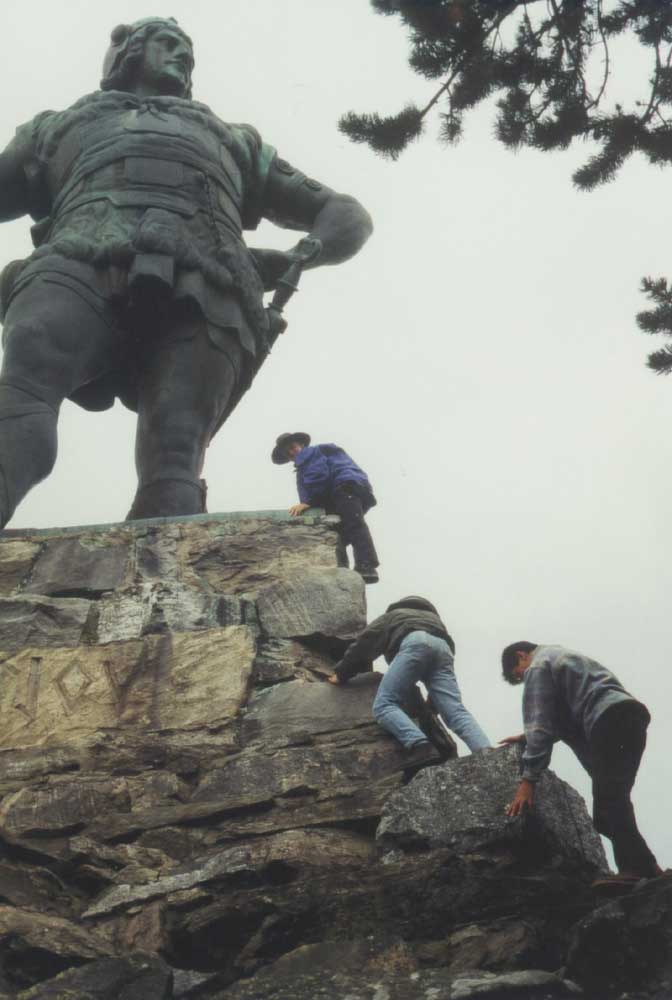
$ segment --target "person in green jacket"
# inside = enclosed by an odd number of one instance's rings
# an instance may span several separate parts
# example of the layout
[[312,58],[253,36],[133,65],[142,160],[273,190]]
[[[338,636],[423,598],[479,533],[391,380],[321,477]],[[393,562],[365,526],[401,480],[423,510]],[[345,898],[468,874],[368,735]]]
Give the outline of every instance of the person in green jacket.
[[372,669],[373,661],[382,654],[390,665],[380,684],[373,706],[375,720],[409,751],[429,747],[427,736],[411,719],[401,706],[408,701],[416,684],[421,681],[426,687],[430,698],[446,725],[464,741],[472,752],[490,747],[490,741],[478,723],[463,703],[454,670],[455,645],[434,605],[423,597],[411,595],[389,605],[385,614],[375,619],[350,646],[328,680],[334,684],[345,684],[354,675]]

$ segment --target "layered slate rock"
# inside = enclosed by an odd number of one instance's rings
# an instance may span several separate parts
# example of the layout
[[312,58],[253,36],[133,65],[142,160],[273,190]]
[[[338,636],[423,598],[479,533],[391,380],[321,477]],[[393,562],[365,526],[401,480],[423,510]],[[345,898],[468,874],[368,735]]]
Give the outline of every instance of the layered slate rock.
[[604,904],[579,921],[574,929],[568,956],[568,966],[572,974],[586,984],[587,991],[608,993],[626,989],[633,991],[647,989],[653,996],[661,998],[672,995],[672,874],[668,872],[657,879],[642,882],[631,892]]
[[83,641],[92,606],[90,601],[75,598],[65,599],[29,596],[0,599],[0,633],[3,651],[17,651],[29,647],[41,647],[53,645],[73,647]]
[[572,1000],[583,993],[576,985],[557,974],[536,970],[497,975],[476,970],[468,977],[456,978],[445,969],[429,969],[419,966],[410,950],[401,941],[377,947],[370,941],[359,940],[347,943],[305,945],[289,953],[251,979],[242,980],[226,990],[211,995],[218,1000],[341,1000],[467,1000],[478,997],[484,1000]]
[[82,595],[95,597],[117,589],[129,576],[131,569],[130,562],[132,551],[122,530],[99,535],[81,535],[56,539],[47,541],[35,562],[23,589],[30,593],[65,597]]
[[12,539],[5,536],[0,547],[0,595],[5,596],[15,593],[21,586],[29,575],[34,562],[41,550],[41,546],[38,542],[23,538]]
[[327,572],[308,568],[291,574],[276,583],[264,588],[260,594],[257,603],[261,628],[269,635],[286,638],[319,636],[350,640],[357,636],[367,622],[362,615],[364,586],[360,575],[343,568],[334,569]]
[[358,677],[344,687],[308,684],[300,680],[274,686],[255,693],[249,702],[243,723],[243,732],[247,742],[258,740],[270,745],[282,745],[309,741],[321,734],[337,732],[343,729],[346,719],[350,728],[371,727],[371,709],[379,678],[371,674]]
[[[605,861],[580,797],[550,773],[540,783],[532,816],[524,822],[503,815],[520,773],[516,749],[503,749],[443,762],[433,750],[412,759],[372,721],[371,708],[380,674],[365,674],[340,687],[326,683],[335,661],[366,620],[365,593],[360,576],[340,566],[336,521],[319,515],[293,519],[275,513],[214,516],[0,536],[0,998],[134,1000],[219,997],[223,1000],[437,1000],[476,997],[540,1000],[577,994],[563,972],[571,942],[571,977],[615,992],[617,976],[588,971],[619,967],[616,959],[592,960],[601,945],[614,957],[644,928],[652,941],[668,949],[666,898],[662,892],[631,911],[621,902],[617,921],[596,910],[590,883]],[[666,983],[667,958],[647,963],[656,989]]]
[[79,969],[67,971],[19,995],[19,1000],[82,1000],[91,998],[97,1000],[172,1000],[175,996],[173,989],[173,975],[169,967],[156,956],[139,954],[121,958],[99,959]]
[[[334,702],[335,689],[324,682],[334,665],[335,652],[366,620],[362,579],[338,566],[336,519],[317,516],[295,519],[275,513],[205,517],[2,536],[0,542],[0,834],[6,857],[0,864],[0,992],[27,988],[69,967],[134,950],[173,948],[175,940],[199,940],[218,919],[206,906],[212,886],[227,887],[241,879],[284,884],[296,865],[309,872],[338,869],[338,856],[353,864],[374,851],[372,838],[338,827],[341,821],[377,822],[386,793],[404,779],[405,762],[394,742],[384,737],[369,718],[374,686]],[[295,726],[277,740],[257,697],[287,686],[299,711],[313,717],[308,735]],[[208,962],[181,956],[181,992],[185,996],[210,978]],[[89,989],[91,981],[58,979],[62,989]],[[309,743],[315,739],[325,744],[310,758]],[[302,863],[302,855],[312,852],[323,861]],[[98,976],[112,975],[112,966],[102,964]],[[288,594],[302,595],[293,612]]]

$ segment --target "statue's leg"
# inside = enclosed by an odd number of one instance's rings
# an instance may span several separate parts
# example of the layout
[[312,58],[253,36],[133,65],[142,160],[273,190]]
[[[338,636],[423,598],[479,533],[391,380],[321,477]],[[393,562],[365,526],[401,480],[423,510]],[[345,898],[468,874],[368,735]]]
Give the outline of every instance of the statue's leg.
[[62,400],[77,388],[112,367],[112,357],[119,339],[92,307],[69,288],[36,278],[11,303],[4,324],[4,353],[0,382],[0,528],[6,524],[27,492],[51,472],[56,458],[58,413]]
[[176,317],[171,327],[144,359],[140,371],[136,458],[138,490],[127,519],[201,513],[205,511],[205,482],[200,479],[205,451],[238,382],[242,361],[242,353],[236,332],[209,329],[201,314],[194,309]]

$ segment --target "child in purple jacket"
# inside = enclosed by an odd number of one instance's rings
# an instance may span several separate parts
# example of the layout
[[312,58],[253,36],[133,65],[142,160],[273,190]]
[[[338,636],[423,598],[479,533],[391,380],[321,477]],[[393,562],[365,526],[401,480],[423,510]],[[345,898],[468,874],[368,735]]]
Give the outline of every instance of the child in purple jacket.
[[378,582],[378,557],[364,515],[376,502],[367,475],[342,448],[334,444],[310,445],[310,435],[302,432],[280,434],[270,457],[275,464],[285,464],[293,460],[296,471],[299,502],[288,509],[292,516],[299,516],[311,506],[320,506],[341,517],[340,532],[343,545],[352,545],[355,563],[354,568],[368,584]]

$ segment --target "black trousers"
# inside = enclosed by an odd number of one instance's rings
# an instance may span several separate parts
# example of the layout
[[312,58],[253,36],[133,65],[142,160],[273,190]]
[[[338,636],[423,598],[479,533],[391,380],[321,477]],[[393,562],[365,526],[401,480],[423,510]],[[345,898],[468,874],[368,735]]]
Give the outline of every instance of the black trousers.
[[593,818],[596,829],[611,840],[618,871],[650,878],[659,872],[656,860],[638,829],[630,795],[646,743],[646,731],[651,718],[645,706],[635,701],[625,701],[608,708],[594,726],[590,741],[592,764]]
[[376,568],[379,563],[373,540],[365,520],[364,515],[376,502],[371,490],[354,482],[341,483],[333,489],[325,504],[326,512],[340,515],[340,534],[343,545],[352,545],[356,568]]

